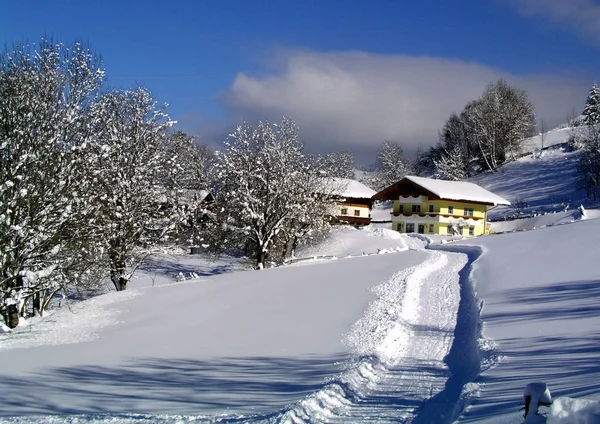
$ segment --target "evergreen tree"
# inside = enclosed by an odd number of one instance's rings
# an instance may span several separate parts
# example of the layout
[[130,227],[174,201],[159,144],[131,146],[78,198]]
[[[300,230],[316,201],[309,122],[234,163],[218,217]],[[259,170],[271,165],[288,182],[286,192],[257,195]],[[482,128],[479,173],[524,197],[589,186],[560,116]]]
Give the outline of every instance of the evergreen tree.
[[590,90],[590,91],[586,100],[586,104],[583,112],[584,122],[585,125],[596,125],[600,124],[600,88],[595,82]]
[[583,114],[583,126],[577,128],[574,138],[581,140],[583,147],[583,151],[579,163],[576,179],[579,188],[585,189],[588,199],[596,201],[598,197],[598,191],[600,187],[600,87],[594,83],[587,98],[585,108]]

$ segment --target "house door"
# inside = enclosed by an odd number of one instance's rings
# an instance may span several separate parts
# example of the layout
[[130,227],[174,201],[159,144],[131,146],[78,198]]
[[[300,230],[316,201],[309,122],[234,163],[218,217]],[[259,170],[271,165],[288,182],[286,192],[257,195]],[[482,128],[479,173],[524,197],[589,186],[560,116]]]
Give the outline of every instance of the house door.
[[424,234],[425,232],[425,225],[423,224],[418,224],[418,233],[420,234]]

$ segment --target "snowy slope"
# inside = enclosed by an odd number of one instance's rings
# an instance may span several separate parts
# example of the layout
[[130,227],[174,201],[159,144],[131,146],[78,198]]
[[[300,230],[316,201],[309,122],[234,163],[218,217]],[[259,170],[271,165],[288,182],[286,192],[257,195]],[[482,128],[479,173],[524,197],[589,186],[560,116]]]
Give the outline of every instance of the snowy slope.
[[[483,335],[495,341],[499,364],[483,373],[476,381],[482,383],[480,397],[459,422],[512,423],[519,422],[519,394],[527,383],[533,381],[546,381],[555,397],[582,397],[600,400],[600,308],[597,301],[600,291],[600,270],[597,266],[600,254],[595,241],[600,233],[600,220],[594,219],[539,230],[487,237],[467,242],[468,246],[479,246],[484,252],[476,262],[473,278],[478,297],[483,301],[482,315]],[[562,422],[579,423],[573,415],[562,421],[558,419],[560,405],[565,406],[566,401],[551,409],[549,423]],[[595,420],[581,422],[600,423],[599,414]]]
[[[587,210],[588,220],[579,220],[573,211],[581,197],[569,180],[577,155],[550,149],[540,159],[522,158],[500,172],[479,177],[482,186],[512,201],[515,196],[530,198],[530,211],[566,207],[549,196],[569,198],[569,212],[523,221],[522,230],[547,224],[546,228],[441,244],[438,236],[432,245],[422,236],[409,237],[381,228],[336,228],[331,238],[298,250],[297,257],[328,257],[263,271],[231,272],[243,265],[227,260],[211,265],[199,256],[156,257],[128,292],[103,295],[55,313],[36,324],[0,336],[0,423],[185,423],[189,422],[334,423],[522,423],[521,394],[526,382],[547,381],[556,401],[548,411],[547,423],[600,423],[600,367],[598,363],[600,332],[600,278],[597,242],[600,226],[597,211]],[[178,272],[198,272],[202,278],[170,284]]]
[[[272,269],[261,272],[244,272],[219,275],[189,282],[109,294],[87,301],[72,310],[63,309],[39,326],[11,335],[0,335],[0,363],[12,365],[0,371],[1,415],[130,412],[214,414],[261,414],[277,411],[317,390],[325,380],[339,373],[351,351],[342,338],[363,315],[368,303],[375,295],[368,289],[387,280],[399,271],[417,265],[430,255],[426,251],[408,250],[401,253],[342,259],[307,266]],[[393,239],[394,245],[406,248],[401,239]]]
[[543,134],[539,134],[535,136],[523,140],[522,148],[522,152],[527,153],[532,153],[539,150],[548,148],[566,143],[569,139],[573,130],[572,128],[566,127],[564,128],[560,128],[554,129]]
[[580,152],[564,152],[561,148],[545,151],[543,156],[539,159],[529,156],[521,158],[502,167],[499,171],[494,173],[488,172],[469,179],[485,188],[509,200],[513,204],[509,207],[500,206],[489,211],[490,220],[508,216],[518,216],[561,211],[568,209],[574,209],[583,203],[586,207],[595,206],[588,202],[585,196],[585,191],[578,190],[574,181]]

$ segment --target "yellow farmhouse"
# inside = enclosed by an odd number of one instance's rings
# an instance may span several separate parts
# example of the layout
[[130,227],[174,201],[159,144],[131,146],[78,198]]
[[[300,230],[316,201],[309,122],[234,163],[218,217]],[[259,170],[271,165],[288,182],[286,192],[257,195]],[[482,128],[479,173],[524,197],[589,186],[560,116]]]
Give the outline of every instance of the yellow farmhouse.
[[413,176],[406,177],[372,196],[374,200],[393,200],[392,229],[400,232],[442,235],[462,235],[468,237],[478,236],[486,233],[487,206],[510,205],[509,201],[484,189],[473,183],[440,180]]

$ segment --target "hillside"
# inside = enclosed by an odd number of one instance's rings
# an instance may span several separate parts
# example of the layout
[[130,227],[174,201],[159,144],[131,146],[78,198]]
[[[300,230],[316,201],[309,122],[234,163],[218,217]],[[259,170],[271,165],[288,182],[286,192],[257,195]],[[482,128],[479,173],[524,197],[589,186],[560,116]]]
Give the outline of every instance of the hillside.
[[491,210],[489,214],[490,219],[496,220],[508,217],[516,217],[558,212],[575,209],[582,204],[586,207],[596,206],[587,201],[584,191],[576,188],[575,181],[578,160],[581,154],[579,151],[569,152],[566,145],[569,137],[569,129],[559,129],[548,132],[547,139],[548,147],[543,151],[536,150],[540,145],[540,135],[525,141],[525,155],[515,161],[503,166],[497,173],[487,172],[472,178],[469,180],[511,201],[512,205],[508,207],[502,206]]
[[[583,220],[575,208],[584,200],[567,177],[573,170],[577,155],[553,147],[537,158],[524,157],[499,172],[481,175],[475,181],[507,199],[526,198],[529,204],[522,214],[568,209],[557,197],[569,199],[568,211],[501,223],[507,233],[466,240],[455,240],[400,234],[376,225],[360,229],[339,227],[327,238],[297,251],[307,260],[279,268],[242,272],[240,261],[225,257],[214,263],[201,255],[164,255],[154,257],[126,292],[105,294],[57,311],[10,334],[0,334],[0,422],[5,423],[353,423],[521,423],[522,389],[530,381],[547,381],[554,396],[554,406],[545,409],[548,423],[600,422],[600,369],[597,365],[600,308],[595,300],[600,290],[600,273],[596,265],[600,214],[592,209]],[[201,277],[176,283],[177,275],[195,272]],[[516,211],[495,209],[495,217]]]

